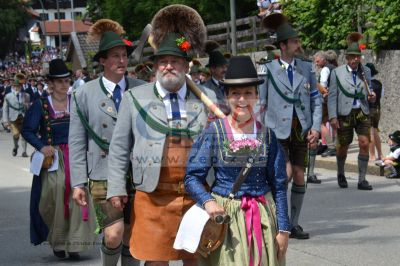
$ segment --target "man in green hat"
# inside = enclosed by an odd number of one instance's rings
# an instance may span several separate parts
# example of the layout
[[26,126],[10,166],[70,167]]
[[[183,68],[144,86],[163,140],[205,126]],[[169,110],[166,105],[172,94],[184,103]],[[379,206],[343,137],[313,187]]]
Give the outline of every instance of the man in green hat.
[[376,98],[375,93],[369,90],[370,78],[370,70],[366,67],[362,66],[361,61],[362,54],[357,41],[363,37],[356,33],[348,36],[351,41],[346,51],[346,59],[347,63],[334,69],[331,74],[330,81],[330,87],[328,97],[328,112],[329,118],[332,128],[337,130],[337,174],[338,184],[340,188],[347,188],[348,184],[345,175],[345,163],[349,146],[352,143],[355,129],[358,139],[359,149],[358,162],[359,175],[358,178],[358,190],[372,190],[372,186],[367,182],[366,177],[369,155],[370,129],[371,125],[369,117],[369,102],[374,102]]
[[[120,37],[124,32],[121,26],[116,22],[107,19],[103,19],[96,22],[89,31],[91,37],[100,39],[99,49],[94,58],[103,68],[104,74],[98,78],[88,82],[77,88],[72,96],[72,104],[69,140],[71,171],[71,184],[73,188],[73,198],[80,205],[85,206],[90,199],[87,190],[90,194],[96,210],[98,229],[104,231],[104,236],[101,247],[102,265],[115,266],[121,256],[122,265],[139,265],[139,262],[134,260],[129,253],[129,223],[130,215],[128,207],[125,211],[113,208],[110,202],[106,200],[107,188],[107,170],[109,146],[114,129],[124,92],[131,88],[145,83],[145,82],[124,77],[128,63],[128,58],[133,48]],[[126,179],[127,186],[130,196],[133,196],[132,189],[129,185],[130,180]]]
[[[30,98],[28,93],[22,91],[22,86],[25,82],[26,76],[20,73],[17,73],[14,78],[12,85],[11,92],[5,95],[3,109],[3,125],[6,127],[10,126],[13,137],[14,147],[12,151],[12,155],[15,156],[17,155],[19,146],[18,143],[21,133],[22,125],[26,110],[27,110],[30,104]],[[28,157],[27,152],[27,144],[25,140],[21,137],[21,143],[23,150],[22,157]]]
[[[173,244],[183,215],[194,203],[185,191],[183,180],[185,173],[187,157],[193,142],[207,123],[207,107],[195,94],[186,79],[190,59],[187,52],[203,47],[205,36],[205,27],[201,18],[194,9],[182,5],[173,5],[160,10],[153,19],[152,26],[153,45],[155,49],[154,57],[154,70],[156,74],[156,82],[130,89],[122,100],[121,109],[110,146],[107,197],[116,209],[122,209],[127,199],[124,174],[131,163],[133,179],[136,191],[132,209],[134,219],[131,232],[130,251],[135,258],[146,261],[146,265],[168,265],[169,260],[183,260],[183,265],[197,265],[195,255],[182,250],[174,250]],[[201,88],[204,93],[215,99],[215,94],[210,90]],[[171,28],[181,33],[171,32]],[[196,32],[193,37],[190,32]]]
[[[304,178],[305,164],[307,157],[308,149],[315,149],[319,136],[322,114],[322,109],[321,96],[316,87],[316,78],[311,62],[296,57],[301,51],[301,43],[296,30],[291,27],[283,18],[281,14],[274,14],[274,17],[278,17],[282,22],[276,27],[277,45],[281,52],[280,59],[269,60],[265,65],[266,73],[266,103],[265,125],[273,130],[283,147],[285,152],[286,160],[286,168],[289,181],[293,179],[291,190],[291,196],[290,203],[291,207],[290,216],[292,228],[290,237],[300,239],[309,239],[309,234],[303,231],[298,222],[306,190],[306,186]],[[269,26],[264,23],[265,28]]]
[[[209,61],[206,67],[210,69],[211,78],[202,85],[214,91],[217,96],[217,101],[218,105],[225,114],[228,114],[230,111],[228,106],[225,100],[225,96],[223,87],[220,83],[225,77],[228,65],[228,61],[224,56],[218,49],[219,48],[211,45],[207,41],[205,49],[209,56]],[[210,46],[211,48],[207,47]]]

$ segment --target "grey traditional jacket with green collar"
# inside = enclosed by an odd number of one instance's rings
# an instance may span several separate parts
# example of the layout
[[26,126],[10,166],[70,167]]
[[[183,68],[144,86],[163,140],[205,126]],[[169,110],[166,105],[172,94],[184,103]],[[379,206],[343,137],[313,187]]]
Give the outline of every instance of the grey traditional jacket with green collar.
[[[119,196],[126,195],[125,180],[125,173],[129,166],[130,161],[132,165],[132,172],[135,189],[146,192],[153,192],[158,185],[166,136],[162,131],[154,128],[159,127],[164,128],[168,127],[167,115],[164,104],[161,98],[157,95],[154,83],[149,83],[132,89],[127,92],[122,100],[118,119],[110,146],[107,197]],[[188,93],[186,98],[187,128],[190,132],[194,132],[200,134],[203,128],[207,127],[208,115],[208,109],[194,93],[193,94],[188,87]],[[200,87],[203,91],[211,100],[215,101],[216,97],[213,91],[203,87]],[[198,135],[193,135],[189,136],[195,141]],[[149,118],[143,117],[144,113]],[[149,122],[151,120],[156,123]],[[142,114],[138,111],[141,110]]]
[[[328,98],[328,111],[329,119],[336,118],[339,116],[347,116],[351,112],[353,105],[354,97],[350,97],[348,96],[353,95],[356,93],[356,89],[359,94],[361,92],[365,97],[364,99],[360,99],[360,106],[364,114],[369,115],[369,106],[367,97],[368,95],[365,84],[357,74],[356,79],[356,85],[354,82],[352,72],[348,69],[347,65],[343,65],[334,69],[331,74],[330,79],[330,84]],[[365,75],[368,83],[370,84],[371,74],[369,67],[364,67]],[[339,85],[343,87],[341,89]]]
[[285,139],[289,137],[292,128],[293,108],[295,108],[298,117],[302,128],[302,134],[305,134],[312,129],[320,132],[322,116],[322,99],[316,87],[316,76],[311,63],[296,58],[293,74],[293,86],[291,86],[286,70],[277,58],[265,64],[267,72],[265,86],[260,86],[261,89],[266,89],[266,93],[261,91],[259,95],[266,95],[266,100],[267,108],[264,121],[266,126],[273,130],[278,139]]
[[20,114],[24,116],[26,111],[28,108],[30,104],[30,98],[29,94],[24,92],[22,90],[19,92],[21,98],[19,103],[17,97],[14,91],[10,91],[12,92],[6,94],[4,99],[3,112],[3,118],[2,116],[3,122],[9,123],[7,122],[13,122],[17,119]]
[[[87,183],[89,178],[95,180],[107,180],[108,158],[108,151],[102,150],[88,133],[80,119],[77,112],[77,107],[73,98],[71,101],[71,110],[69,136],[69,150],[71,170],[71,187]],[[90,126],[97,135],[106,141],[110,142],[117,119],[117,112],[114,102],[100,87],[100,77],[80,86],[74,93],[80,109]],[[144,84],[145,82],[140,80],[127,78],[127,86],[125,92],[130,88]]]

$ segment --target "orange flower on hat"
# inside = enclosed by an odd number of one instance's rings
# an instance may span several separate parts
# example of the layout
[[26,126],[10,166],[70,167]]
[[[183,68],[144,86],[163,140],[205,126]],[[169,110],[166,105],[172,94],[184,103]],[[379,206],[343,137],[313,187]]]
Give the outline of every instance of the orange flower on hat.
[[126,40],[128,39],[123,39],[123,42],[126,44],[124,45],[131,46],[133,45],[132,41]]
[[185,37],[181,37],[181,38],[176,39],[176,43],[179,48],[184,52],[186,52],[190,49],[191,45],[186,39]]
[[359,44],[360,51],[361,50],[365,50],[366,48],[366,44]]

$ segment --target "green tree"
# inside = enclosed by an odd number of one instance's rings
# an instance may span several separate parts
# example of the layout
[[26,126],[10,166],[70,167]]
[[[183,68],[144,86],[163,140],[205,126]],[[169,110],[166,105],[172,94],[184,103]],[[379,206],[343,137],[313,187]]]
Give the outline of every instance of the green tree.
[[[143,28],[149,23],[150,23],[153,17],[158,10],[170,4],[185,4],[197,10],[206,24],[223,22],[230,19],[230,10],[229,1],[225,0],[204,0],[195,2],[191,0],[137,0],[133,1],[129,0],[122,0],[118,1],[112,0],[89,0],[87,9],[90,17],[95,21],[101,18],[109,18],[117,21],[123,25],[130,38],[137,39],[140,35]],[[237,18],[253,15],[257,13],[257,8],[254,0],[236,0],[236,4]]]
[[28,20],[30,15],[25,11],[28,6],[28,1],[14,0],[0,0],[0,8],[1,12],[0,19],[0,48],[0,58],[3,58],[13,47],[14,49],[18,34],[18,30],[25,25]]

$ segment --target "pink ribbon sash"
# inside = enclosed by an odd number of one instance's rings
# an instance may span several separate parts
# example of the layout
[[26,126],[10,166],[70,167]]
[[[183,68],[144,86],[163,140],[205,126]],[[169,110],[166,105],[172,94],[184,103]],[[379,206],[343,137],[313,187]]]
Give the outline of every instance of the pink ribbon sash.
[[256,197],[247,196],[243,196],[241,202],[241,208],[245,213],[245,219],[247,236],[248,248],[249,246],[250,260],[249,265],[252,266],[254,265],[254,260],[252,254],[253,232],[254,230],[254,233],[260,259],[259,264],[257,265],[261,265],[262,251],[262,239],[261,220],[260,211],[258,206],[258,202],[263,203],[261,204],[266,204],[266,200],[263,195]]
[[[59,146],[63,154],[65,175],[65,181],[64,202],[64,218],[67,219],[70,217],[69,206],[69,202],[71,190],[70,170],[69,157],[69,149],[68,144],[60,144]],[[88,207],[86,206],[82,206],[84,207],[81,207],[82,216],[82,220],[84,221],[88,221]]]

